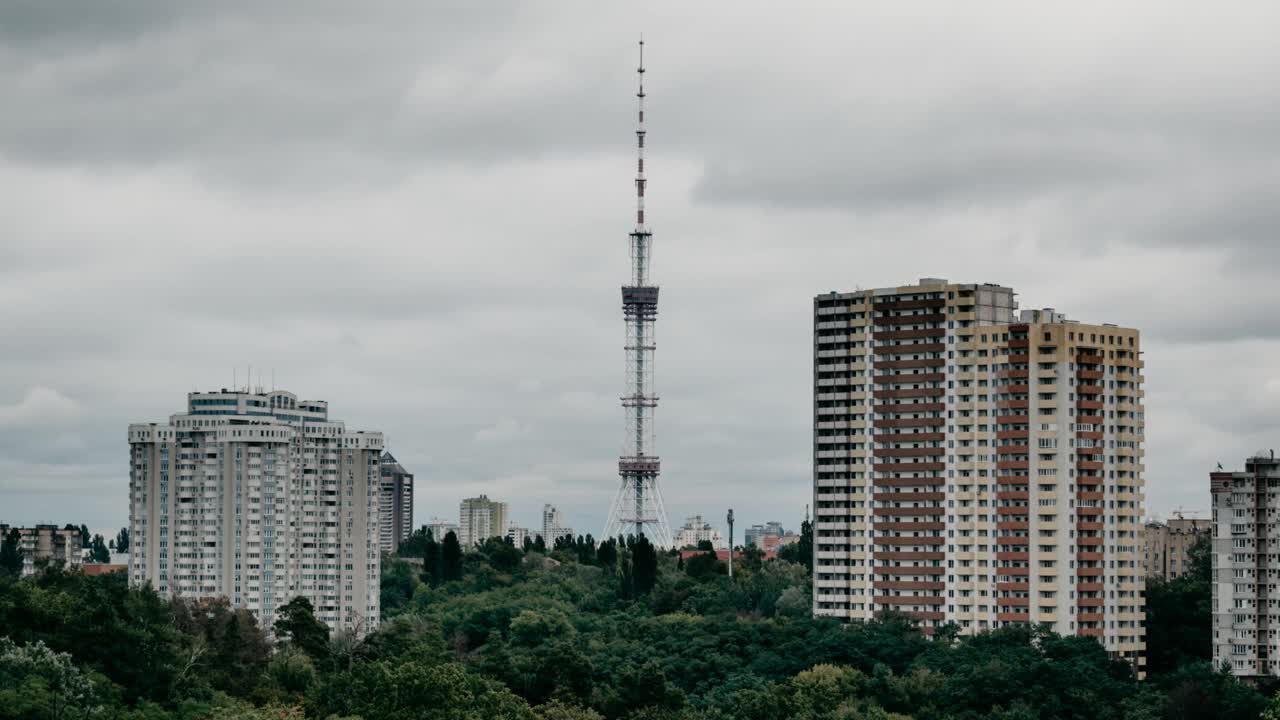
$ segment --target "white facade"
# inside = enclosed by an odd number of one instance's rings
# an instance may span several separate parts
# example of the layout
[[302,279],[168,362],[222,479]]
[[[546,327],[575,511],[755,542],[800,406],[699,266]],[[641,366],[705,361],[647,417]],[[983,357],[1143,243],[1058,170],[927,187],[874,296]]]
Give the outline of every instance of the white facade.
[[504,537],[508,523],[508,511],[507,502],[493,501],[483,494],[478,497],[461,500],[458,538],[464,549],[483,542],[491,537]]
[[552,547],[556,539],[566,536],[572,537],[574,533],[573,528],[565,526],[562,514],[556,507],[550,504],[544,504],[541,535],[547,547]]
[[299,401],[291,392],[224,391],[188,394],[188,412],[171,416],[168,422],[130,425],[130,583],[152,585],[163,597],[227,597],[233,607],[253,610],[262,626],[270,629],[277,609],[298,595],[310,599],[317,617],[334,629],[349,628],[364,634],[379,622],[379,504],[381,433],[349,432],[341,422],[329,420],[326,402]]
[[707,541],[711,542],[714,548],[719,549],[724,547],[723,539],[719,531],[704,521],[702,515],[696,515],[686,519],[685,524],[677,531],[675,539],[675,548],[697,547],[700,542]]
[[510,521],[506,533],[506,537],[516,548],[522,548],[526,538],[532,539],[533,535],[529,529],[517,526],[515,522]]
[[1275,551],[1280,525],[1275,519],[1280,512],[1280,460],[1260,455],[1246,460],[1245,472],[1215,472],[1210,475],[1213,508],[1212,533],[1213,666],[1220,667],[1225,663],[1237,677],[1280,676],[1280,638],[1271,619],[1280,614],[1274,592],[1275,582],[1280,573],[1280,561]]
[[426,525],[436,543],[442,543],[449,532],[453,532],[461,543],[461,537],[460,528],[458,524],[438,517],[433,517]]

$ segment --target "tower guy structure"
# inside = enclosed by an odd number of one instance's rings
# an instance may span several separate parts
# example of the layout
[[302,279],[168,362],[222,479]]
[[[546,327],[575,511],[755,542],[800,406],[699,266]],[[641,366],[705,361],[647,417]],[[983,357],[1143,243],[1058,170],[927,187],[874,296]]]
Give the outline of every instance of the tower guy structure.
[[645,106],[643,44],[641,39],[638,72],[638,122],[636,131],[638,160],[635,182],[637,197],[636,223],[629,240],[631,267],[630,283],[621,288],[626,334],[626,393],[621,398],[627,420],[623,454],[619,459],[620,485],[611,509],[604,536],[611,537],[623,534],[644,535],[657,546],[666,547],[671,545],[670,531],[658,485],[660,462],[654,451],[653,419],[658,397],[653,392],[654,325],[657,315],[658,287],[649,283],[652,235],[645,222]]

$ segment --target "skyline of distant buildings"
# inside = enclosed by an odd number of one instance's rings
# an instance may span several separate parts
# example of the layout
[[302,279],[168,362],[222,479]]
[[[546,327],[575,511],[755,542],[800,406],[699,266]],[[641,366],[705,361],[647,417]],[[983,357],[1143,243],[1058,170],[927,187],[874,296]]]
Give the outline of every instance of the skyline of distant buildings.
[[347,430],[343,422],[330,419],[326,402],[301,400],[288,391],[256,392],[248,389],[188,393],[186,411],[171,415],[167,422],[135,423],[128,427],[130,454],[130,583],[136,585],[150,584],[164,597],[227,597],[233,607],[253,610],[264,628],[273,625],[276,609],[299,595],[311,601],[316,617],[331,627],[365,633],[378,625],[381,543],[379,534],[382,433]]
[[1011,287],[925,278],[912,285],[816,295],[813,302],[813,390],[814,614],[850,620],[867,620],[884,610],[904,611],[918,618],[928,631],[954,621],[965,634],[1019,622],[1043,625],[1061,634],[1096,637],[1112,656],[1127,659],[1141,672],[1145,643],[1142,556],[1144,417],[1139,330],[1077,322],[1052,309],[1018,311]]

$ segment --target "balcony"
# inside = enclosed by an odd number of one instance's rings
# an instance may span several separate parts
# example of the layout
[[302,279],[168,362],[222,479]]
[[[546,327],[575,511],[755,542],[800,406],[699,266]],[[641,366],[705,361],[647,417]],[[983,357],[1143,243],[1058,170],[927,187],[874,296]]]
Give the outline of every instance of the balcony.
[[876,327],[887,326],[940,323],[944,322],[946,318],[944,314],[940,313],[932,313],[917,315],[877,316],[872,321]]

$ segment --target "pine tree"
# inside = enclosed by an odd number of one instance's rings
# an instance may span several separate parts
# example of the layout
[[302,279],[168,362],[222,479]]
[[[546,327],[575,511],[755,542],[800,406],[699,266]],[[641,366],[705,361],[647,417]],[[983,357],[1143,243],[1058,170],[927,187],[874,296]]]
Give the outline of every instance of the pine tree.
[[329,642],[329,629],[327,625],[316,618],[311,602],[303,596],[297,596],[277,611],[277,618],[273,626],[276,638],[287,641],[317,661],[327,659],[330,653]]
[[602,543],[597,552],[597,563],[603,568],[607,570],[611,570],[615,567],[618,556],[616,539],[609,539]]
[[423,580],[433,586],[439,585],[442,579],[441,547],[434,537],[433,531],[427,530],[423,547]]
[[16,576],[21,575],[24,561],[22,555],[20,546],[21,542],[21,534],[16,528],[12,528],[4,536],[0,546],[0,573]]
[[655,586],[657,577],[657,553],[654,547],[642,533],[636,539],[632,548],[633,560],[633,572],[635,592],[637,596],[646,594]]
[[105,564],[110,562],[110,551],[107,546],[105,540],[101,534],[95,534],[92,540],[90,554],[90,561],[99,564]]
[[447,582],[462,579],[462,550],[455,532],[449,531],[445,536],[441,552],[441,572],[443,581]]
[[129,553],[130,541],[129,529],[126,527],[121,528],[114,541],[115,551],[119,553]]

